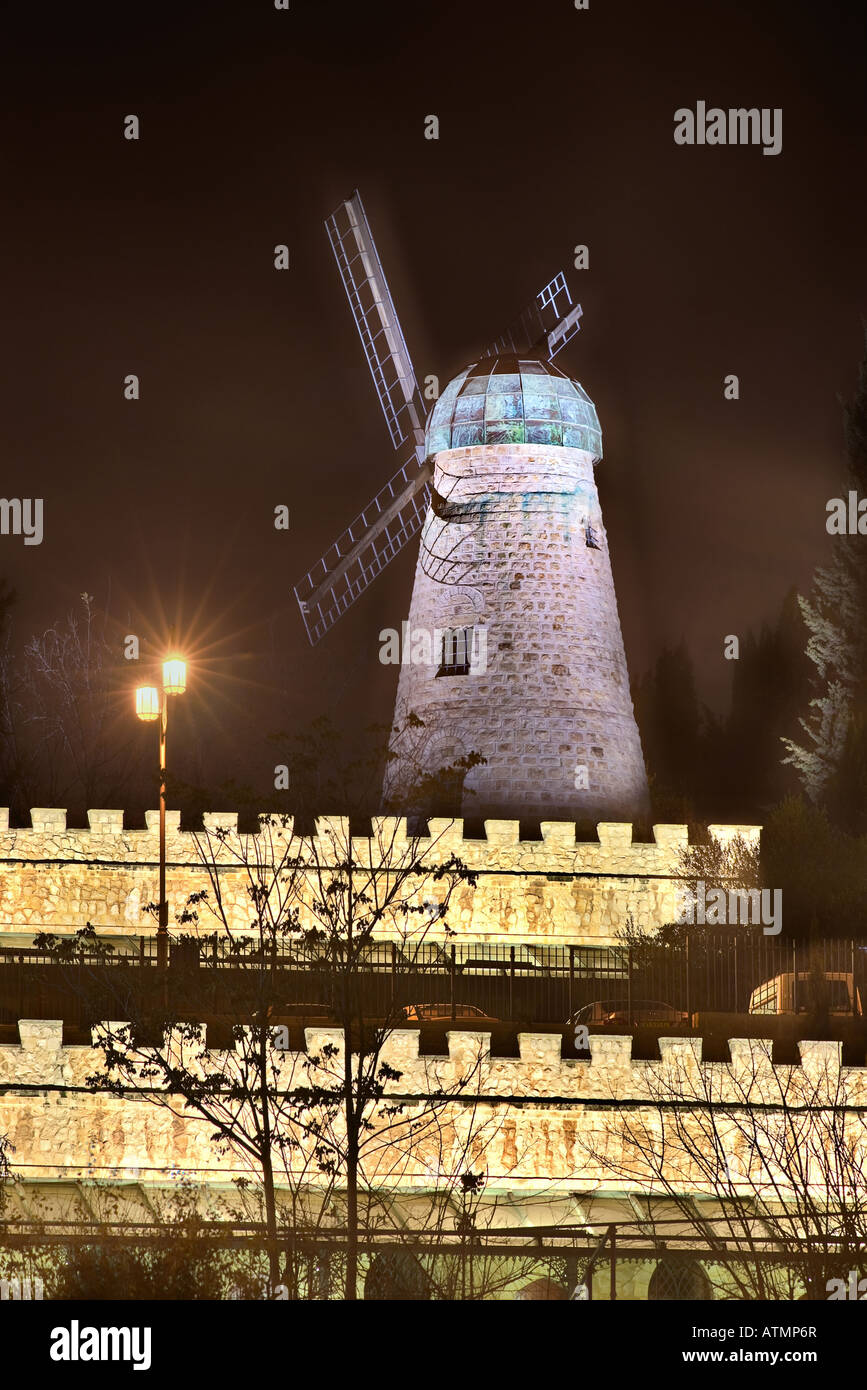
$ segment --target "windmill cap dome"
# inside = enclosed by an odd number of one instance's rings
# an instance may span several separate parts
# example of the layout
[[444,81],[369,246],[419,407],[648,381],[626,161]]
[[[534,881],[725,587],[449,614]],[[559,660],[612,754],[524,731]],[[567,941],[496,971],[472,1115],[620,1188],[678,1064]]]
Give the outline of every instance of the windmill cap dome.
[[429,457],[443,450],[489,444],[517,443],[558,445],[584,450],[597,460],[602,458],[601,430],[594,404],[580,385],[548,361],[531,353],[522,355],[508,354],[486,357],[467,367],[447,385],[430,415],[426,433],[426,451]]

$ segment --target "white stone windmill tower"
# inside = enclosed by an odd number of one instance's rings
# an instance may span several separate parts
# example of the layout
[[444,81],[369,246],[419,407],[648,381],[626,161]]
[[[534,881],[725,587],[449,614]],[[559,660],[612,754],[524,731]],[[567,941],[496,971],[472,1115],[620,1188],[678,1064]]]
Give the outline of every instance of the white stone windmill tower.
[[[413,448],[406,463],[295,589],[310,641],[318,642],[395,555],[421,530],[421,540],[402,658],[397,703],[398,715],[411,710],[425,722],[422,762],[430,772],[473,750],[486,758],[467,778],[466,814],[549,819],[628,818],[647,810],[647,781],[632,703],[607,543],[593,471],[603,452],[595,407],[580,385],[553,365],[554,355],[578,332],[581,307],[573,304],[562,272],[545,287],[515,325],[443,390],[424,427],[426,410],[358,193],[325,223],[394,444]],[[410,776],[398,757],[389,771],[389,787],[397,787]]]

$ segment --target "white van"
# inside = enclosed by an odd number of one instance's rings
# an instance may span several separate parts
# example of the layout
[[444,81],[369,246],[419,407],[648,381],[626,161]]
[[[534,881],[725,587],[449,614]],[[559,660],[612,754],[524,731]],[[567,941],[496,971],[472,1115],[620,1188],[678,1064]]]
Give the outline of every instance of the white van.
[[[782,973],[759,985],[751,992],[748,1011],[752,1015],[775,1015],[794,1012],[803,1013],[811,1010],[815,977],[811,971],[798,971],[797,976],[797,1011],[795,1007],[795,972]],[[863,1015],[860,990],[855,987],[853,974],[841,971],[826,971],[823,975],[829,1013],[833,1015]]]

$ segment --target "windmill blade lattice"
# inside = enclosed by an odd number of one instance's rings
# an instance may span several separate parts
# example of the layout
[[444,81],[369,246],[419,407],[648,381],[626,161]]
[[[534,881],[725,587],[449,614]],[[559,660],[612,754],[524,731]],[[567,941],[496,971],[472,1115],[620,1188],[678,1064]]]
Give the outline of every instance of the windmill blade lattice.
[[315,645],[421,528],[429,502],[432,465],[426,462],[420,468],[415,453],[393,477],[294,588],[311,645]]
[[[419,533],[427,513],[433,465],[425,456],[425,410],[405,340],[360,197],[357,191],[328,218],[325,225],[394,446],[411,444],[413,454],[294,588],[310,642],[316,645],[407,543]],[[581,307],[574,304],[563,272],[550,281],[511,327],[483,354],[522,353],[543,346],[550,359],[578,332]],[[449,569],[456,567],[459,557],[430,554],[428,562]]]
[[574,304],[564,273],[560,271],[539,293],[533,302],[523,310],[521,314],[483,353],[483,357],[525,353],[544,344],[550,361],[579,332],[582,307]]
[[413,442],[421,462],[424,443],[424,410],[412,363],[360,196],[357,191],[326,220],[326,228],[394,447]]

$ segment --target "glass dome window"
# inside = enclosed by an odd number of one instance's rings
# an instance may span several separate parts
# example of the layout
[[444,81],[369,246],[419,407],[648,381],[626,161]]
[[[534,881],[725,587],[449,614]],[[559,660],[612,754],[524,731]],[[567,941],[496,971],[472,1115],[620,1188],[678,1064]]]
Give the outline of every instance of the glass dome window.
[[450,382],[433,409],[427,427],[427,451],[429,456],[446,449],[503,443],[552,444],[585,450],[597,460],[602,457],[601,431],[595,408],[583,388],[548,361],[511,357],[488,357],[464,370]]

